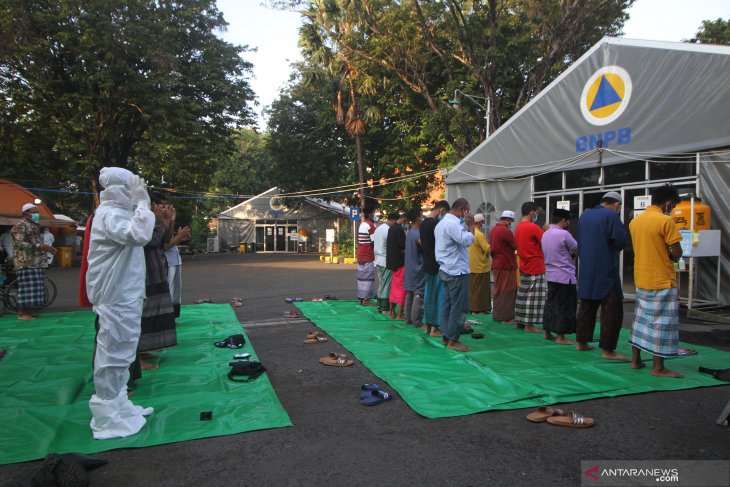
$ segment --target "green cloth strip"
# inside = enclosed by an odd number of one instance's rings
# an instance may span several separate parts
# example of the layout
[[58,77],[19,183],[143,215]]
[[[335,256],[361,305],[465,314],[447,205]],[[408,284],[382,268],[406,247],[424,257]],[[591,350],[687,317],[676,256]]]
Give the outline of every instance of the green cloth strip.
[[[603,360],[599,349],[579,353],[574,346],[558,345],[537,334],[529,333],[493,321],[490,314],[469,316],[480,323],[473,327],[486,335],[483,339],[475,339],[468,335],[462,335],[462,342],[471,347],[472,351],[465,353],[450,350],[441,344],[441,339],[427,336],[423,328],[417,329],[378,313],[374,307],[366,307],[351,301],[296,302],[297,307],[312,321],[352,353],[377,376],[393,387],[414,411],[428,418],[452,417],[494,410],[515,409],[654,391],[675,390],[727,384],[697,371],[699,364],[711,368],[726,368],[730,362],[730,354],[710,348],[691,345],[700,354],[668,360],[668,366],[685,375],[684,379],[657,378],[650,375],[651,355],[643,354],[648,367],[637,370],[631,369],[628,363]],[[630,355],[629,330],[623,329],[617,352]]]
[[[0,365],[0,464],[40,459],[50,452],[96,453],[118,448],[142,447],[293,425],[265,374],[248,383],[231,382],[227,376],[234,353],[249,352],[255,359],[255,353],[249,341],[240,349],[215,348],[212,344],[234,334],[245,333],[232,308],[227,305],[202,304],[183,306],[177,327],[178,346],[154,353],[160,357],[158,369],[144,372],[134,389],[132,400],[135,404],[156,409],[140,433],[126,438],[94,441],[89,424],[91,417],[87,403],[94,391],[91,365],[94,336],[94,314],[88,311],[45,314],[33,321],[18,321],[14,315],[0,316],[0,348],[8,350]],[[200,412],[213,411],[212,420],[200,421]]]

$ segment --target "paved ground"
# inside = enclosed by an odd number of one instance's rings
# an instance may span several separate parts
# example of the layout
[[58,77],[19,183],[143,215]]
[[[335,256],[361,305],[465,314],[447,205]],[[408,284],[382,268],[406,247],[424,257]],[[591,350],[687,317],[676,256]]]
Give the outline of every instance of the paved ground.
[[[429,420],[417,415],[399,398],[372,409],[358,405],[359,385],[379,380],[357,361],[350,368],[331,368],[320,366],[316,359],[328,351],[345,351],[334,341],[318,346],[302,346],[304,332],[315,329],[307,320],[284,318],[286,296],[310,298],[332,293],[341,299],[354,299],[354,265],[326,265],[310,255],[217,254],[184,259],[184,302],[204,297],[223,303],[235,296],[243,298],[244,306],[236,311],[267,370],[272,384],[295,426],[140,449],[118,450],[99,454],[110,463],[91,474],[92,485],[117,486],[139,485],[184,486],[394,485],[463,486],[490,485],[505,486],[580,485],[581,459],[730,459],[730,430],[714,423],[730,396],[729,386],[598,399],[577,403],[574,408],[599,422],[593,429],[577,430],[530,423],[524,419],[527,410],[492,412],[463,417]],[[683,321],[681,340],[730,350],[730,326]],[[61,289],[52,311],[74,310],[78,269],[51,269],[51,276]],[[0,485],[17,485],[33,463],[0,466]]]

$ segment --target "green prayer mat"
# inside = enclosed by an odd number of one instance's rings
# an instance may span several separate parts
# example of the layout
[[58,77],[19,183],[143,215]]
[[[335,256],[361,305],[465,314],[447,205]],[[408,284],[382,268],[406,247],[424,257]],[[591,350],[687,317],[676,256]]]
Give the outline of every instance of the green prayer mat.
[[[300,302],[296,304],[307,317],[352,353],[377,376],[388,383],[416,412],[428,418],[459,416],[492,410],[514,409],[653,391],[672,390],[727,384],[697,371],[699,365],[711,368],[727,368],[730,361],[728,353],[709,348],[690,345],[699,355],[668,359],[668,367],[685,375],[684,379],[658,378],[650,375],[651,355],[642,353],[648,367],[637,370],[631,369],[628,363],[603,360],[599,349],[585,352],[577,352],[574,346],[556,344],[537,334],[525,332],[492,320],[490,315],[475,315],[469,317],[480,322],[473,329],[486,335],[482,340],[463,334],[461,341],[473,349],[466,353],[451,351],[441,344],[441,339],[427,336],[423,328],[417,329],[378,313],[374,306],[365,307],[351,301]],[[617,352],[630,355],[629,330],[623,329]]]
[[[132,400],[135,404],[156,409],[140,432],[127,438],[94,440],[89,424],[91,417],[88,402],[93,393],[92,358],[94,339],[94,314],[89,311],[44,314],[34,321],[18,321],[14,314],[0,316],[0,349],[7,349],[7,354],[0,361],[0,465],[38,459],[51,452],[95,453],[118,448],[142,447],[292,425],[266,374],[248,383],[231,382],[227,376],[234,353],[248,352],[256,356],[249,341],[240,349],[215,348],[212,344],[233,334],[244,333],[231,307],[227,305],[202,304],[183,306],[177,327],[178,345],[159,352],[159,369],[144,372],[134,389]],[[212,420],[201,421],[200,412],[212,411]]]

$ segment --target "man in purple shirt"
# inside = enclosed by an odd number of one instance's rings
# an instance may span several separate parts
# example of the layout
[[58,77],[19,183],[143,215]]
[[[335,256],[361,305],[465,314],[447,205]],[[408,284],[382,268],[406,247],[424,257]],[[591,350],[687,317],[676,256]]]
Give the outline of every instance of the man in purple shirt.
[[564,336],[575,332],[576,326],[577,294],[576,289],[576,269],[574,258],[578,248],[577,242],[567,230],[571,216],[567,210],[557,209],[553,211],[550,227],[543,235],[541,243],[545,261],[548,292],[544,310],[543,327],[546,340],[554,339],[552,332],[556,333],[555,343],[567,345],[574,344]]

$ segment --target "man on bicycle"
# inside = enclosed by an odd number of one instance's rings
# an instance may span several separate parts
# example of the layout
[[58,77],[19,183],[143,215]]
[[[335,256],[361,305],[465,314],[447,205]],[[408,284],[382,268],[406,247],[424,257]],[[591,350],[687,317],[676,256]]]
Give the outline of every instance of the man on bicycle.
[[46,252],[56,254],[56,249],[43,243],[39,225],[40,215],[36,206],[31,203],[25,203],[22,208],[22,220],[14,226],[11,232],[14,250],[14,261],[18,284],[18,294],[17,303],[19,320],[34,320],[38,315],[37,311],[45,305],[46,296],[45,281],[45,270],[43,266],[46,256]]

